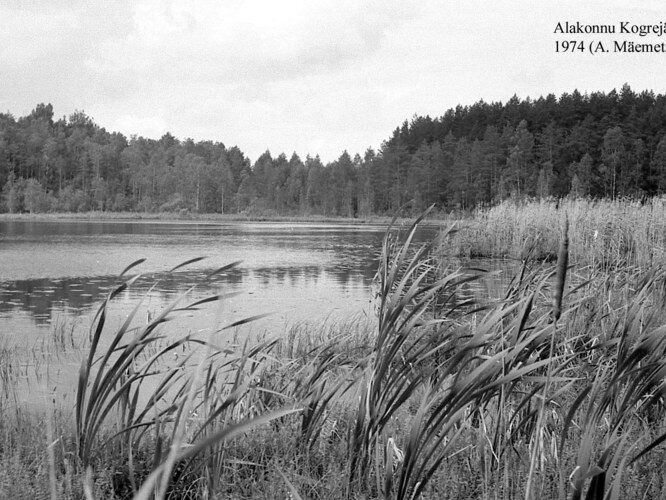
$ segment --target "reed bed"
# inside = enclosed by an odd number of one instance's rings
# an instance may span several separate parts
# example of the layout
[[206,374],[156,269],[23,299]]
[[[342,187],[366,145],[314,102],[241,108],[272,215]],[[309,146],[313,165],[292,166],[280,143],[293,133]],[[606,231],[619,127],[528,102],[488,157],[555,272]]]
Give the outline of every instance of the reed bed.
[[[81,361],[74,423],[54,407],[45,415],[25,414],[4,401],[0,423],[0,497],[105,498],[441,498],[462,499],[567,498],[578,499],[663,498],[666,494],[666,399],[666,270],[660,266],[618,264],[610,274],[596,266],[574,270],[567,261],[574,261],[580,217],[568,206],[569,226],[558,216],[552,223],[558,256],[556,264],[538,264],[528,258],[499,301],[479,305],[459,291],[484,271],[451,269],[441,254],[440,241],[414,248],[412,240],[420,218],[405,232],[388,231],[376,279],[377,321],[353,320],[327,326],[296,324],[283,336],[247,341],[232,333],[239,324],[225,325],[222,319],[205,336],[165,335],[162,327],[173,317],[226,300],[226,295],[188,302],[187,294],[146,323],[139,324],[131,314],[117,331],[106,328],[107,305],[136,278],[125,276],[100,307]],[[450,231],[440,239],[449,242],[466,236]]]
[[654,197],[643,204],[628,200],[587,200],[583,199],[547,200],[519,203],[506,201],[492,208],[480,210],[473,214],[472,218],[461,223],[461,230],[441,249],[445,254],[463,257],[514,258],[531,258],[537,260],[555,260],[559,246],[559,230],[567,216],[570,224],[570,261],[580,266],[589,265],[606,269],[617,268],[627,265],[640,267],[646,269],[666,260],[666,200]]

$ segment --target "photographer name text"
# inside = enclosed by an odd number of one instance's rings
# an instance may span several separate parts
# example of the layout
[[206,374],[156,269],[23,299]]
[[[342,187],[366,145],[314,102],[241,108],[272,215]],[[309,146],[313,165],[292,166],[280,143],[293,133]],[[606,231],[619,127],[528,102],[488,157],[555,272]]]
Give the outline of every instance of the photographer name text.
[[555,53],[586,53],[594,55],[613,53],[645,54],[652,53],[666,53],[666,22],[661,22],[650,24],[642,24],[623,21],[613,24],[589,24],[578,22],[563,21],[556,24],[553,33],[557,36],[555,40]]

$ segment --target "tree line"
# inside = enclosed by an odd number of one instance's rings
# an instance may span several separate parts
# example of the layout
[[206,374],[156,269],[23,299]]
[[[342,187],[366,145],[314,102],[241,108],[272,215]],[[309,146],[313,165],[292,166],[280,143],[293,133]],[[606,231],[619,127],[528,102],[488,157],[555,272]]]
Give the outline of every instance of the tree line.
[[457,106],[437,118],[416,116],[400,125],[378,150],[368,149],[363,155],[344,152],[334,161],[324,165],[319,157],[264,153],[253,163],[237,146],[227,147],[222,142],[180,140],[168,133],[156,140],[106,131],[81,111],[55,121],[51,104],[40,104],[27,116],[16,119],[9,113],[0,114],[0,164],[1,208],[7,212],[80,211],[178,211],[263,214],[316,214],[351,217],[390,213],[406,207],[417,212],[434,203],[444,210],[466,210],[511,198],[580,196],[585,197],[646,197],[666,192],[666,96],[648,91],[636,93],[626,84],[618,91],[582,94],[577,91],[557,97],[552,94],[533,100],[513,97],[506,102],[487,103],[482,100],[470,106]]

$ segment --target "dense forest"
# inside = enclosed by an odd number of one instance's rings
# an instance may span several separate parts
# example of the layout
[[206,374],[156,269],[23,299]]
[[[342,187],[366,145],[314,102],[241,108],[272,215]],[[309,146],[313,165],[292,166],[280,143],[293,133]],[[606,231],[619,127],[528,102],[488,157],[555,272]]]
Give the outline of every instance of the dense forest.
[[40,104],[27,116],[17,119],[9,113],[0,114],[0,185],[2,189],[2,210],[10,212],[79,211],[177,211],[264,214],[317,214],[347,217],[389,213],[403,207],[417,211],[435,202],[441,210],[466,210],[499,202],[507,198],[582,196],[587,197],[645,197],[666,192],[666,96],[647,91],[636,94],[627,84],[618,92],[573,93],[520,100],[516,95],[504,103],[481,102],[448,110],[439,118],[416,116],[400,125],[376,152],[369,148],[362,156],[345,153],[325,166],[318,157],[263,153],[253,164],[238,147],[226,147],[222,142],[179,140],[168,133],[156,140],[106,131],[81,111],[54,121],[53,106]]

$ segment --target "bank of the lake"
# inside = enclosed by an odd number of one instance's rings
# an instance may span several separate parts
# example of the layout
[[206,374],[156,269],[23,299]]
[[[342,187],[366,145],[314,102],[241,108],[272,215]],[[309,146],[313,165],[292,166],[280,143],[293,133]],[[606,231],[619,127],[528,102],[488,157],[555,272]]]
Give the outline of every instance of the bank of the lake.
[[[387,225],[393,221],[399,224],[408,224],[412,219],[406,215],[397,217],[376,215],[353,217],[346,217],[302,214],[282,215],[275,213],[209,213],[177,212],[123,212],[101,211],[88,211],[86,212],[78,212],[0,213],[0,221],[5,220],[105,220],[135,221],[140,220],[150,221],[197,222],[273,222],[354,224],[380,224]],[[456,217],[442,213],[431,216],[425,223],[441,224],[458,220]]]

